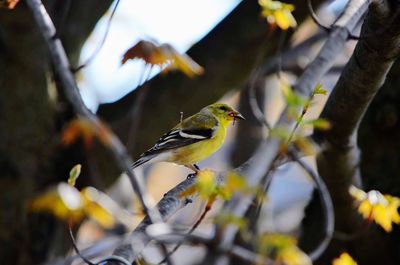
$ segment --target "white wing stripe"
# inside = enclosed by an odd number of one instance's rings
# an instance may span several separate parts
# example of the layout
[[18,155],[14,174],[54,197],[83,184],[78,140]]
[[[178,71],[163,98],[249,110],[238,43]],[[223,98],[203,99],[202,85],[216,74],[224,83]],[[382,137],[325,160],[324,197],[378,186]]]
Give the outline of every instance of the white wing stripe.
[[162,146],[163,145],[168,144],[166,143],[176,141],[179,139],[174,138],[172,139],[163,140],[163,141],[158,143],[156,146],[158,148]]
[[199,139],[204,139],[208,138],[206,136],[198,135],[190,134],[182,132],[184,131],[179,131],[179,135],[184,138]]

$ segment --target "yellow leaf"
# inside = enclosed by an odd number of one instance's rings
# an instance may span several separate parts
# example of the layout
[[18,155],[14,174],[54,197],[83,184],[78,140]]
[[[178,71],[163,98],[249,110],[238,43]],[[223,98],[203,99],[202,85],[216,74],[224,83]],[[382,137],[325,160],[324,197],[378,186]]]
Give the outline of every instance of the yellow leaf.
[[245,178],[233,172],[230,172],[227,176],[224,186],[225,190],[230,193],[233,193],[237,191],[242,191],[247,188],[247,183]]
[[83,206],[83,210],[85,214],[97,222],[101,225],[106,228],[112,228],[115,222],[114,218],[110,212],[106,209],[104,207],[101,203],[101,196],[107,196],[96,189],[92,187],[88,187],[80,191],[84,202]]
[[260,189],[257,187],[252,187],[247,184],[246,178],[242,176],[237,174],[236,172],[229,172],[226,176],[225,182],[221,185],[219,185],[216,189],[216,195],[217,195],[224,200],[226,200],[230,199],[235,192],[240,192],[243,194],[248,194],[252,193],[253,194],[260,195]]
[[296,26],[296,22],[290,12],[290,11],[283,9],[275,11],[274,18],[275,16],[276,23],[281,29],[286,30],[290,27],[294,27]]
[[353,259],[348,253],[344,252],[338,257],[340,258],[335,258],[332,263],[332,265],[357,265],[357,264]]
[[184,73],[187,76],[191,78],[195,77],[197,75],[201,75],[204,73],[204,69],[186,54],[180,54],[176,53],[174,54],[172,63],[166,68],[169,69],[177,69]]
[[284,235],[278,234],[263,234],[258,239],[258,244],[259,252],[264,255],[268,256],[270,258],[275,260],[277,264],[296,265],[311,265],[312,263],[309,257],[296,246],[296,240],[292,237]]
[[68,180],[68,184],[72,186],[75,186],[77,178],[78,178],[81,172],[81,164],[78,164],[74,166],[70,171]]
[[353,186],[351,186],[349,191],[350,193],[358,204],[358,212],[362,215],[364,219],[369,220],[373,220],[379,225],[387,232],[391,232],[393,223],[396,224],[400,224],[400,216],[398,212],[398,209],[400,205],[400,199],[389,195],[383,195],[378,191],[372,190],[367,193]]
[[36,212],[47,212],[62,220],[69,221],[73,223],[78,223],[86,216],[91,218],[105,228],[112,228],[115,222],[114,218],[110,212],[105,207],[104,198],[108,196],[92,187],[88,187],[79,192],[76,188],[62,182],[48,191],[32,200],[29,206],[29,210]]
[[299,149],[305,156],[314,155],[315,153],[315,151],[314,146],[310,140],[304,137],[298,137],[300,138],[296,138],[293,142],[297,149]]
[[312,125],[314,129],[315,129],[323,131],[331,129],[331,124],[328,120],[320,118],[318,119],[311,120],[306,122],[306,126],[308,124]]
[[259,0],[259,3],[262,8],[262,14],[267,20],[269,24],[276,25],[282,29],[282,30],[286,30],[291,27],[293,28],[297,26],[297,23],[295,19],[292,14],[294,10],[294,6],[290,4],[283,3],[279,1],[267,0]]
[[197,174],[197,176],[198,180],[196,184],[196,188],[202,198],[207,199],[212,195],[216,194],[216,189],[215,176],[214,172],[210,170],[200,170]]
[[62,220],[69,220],[73,222],[79,222],[83,218],[83,214],[82,210],[83,202],[79,192],[77,189],[65,183],[61,183],[56,186],[51,188],[46,192],[40,195],[31,201],[29,207],[31,211],[38,212],[47,212],[52,214],[58,218]]

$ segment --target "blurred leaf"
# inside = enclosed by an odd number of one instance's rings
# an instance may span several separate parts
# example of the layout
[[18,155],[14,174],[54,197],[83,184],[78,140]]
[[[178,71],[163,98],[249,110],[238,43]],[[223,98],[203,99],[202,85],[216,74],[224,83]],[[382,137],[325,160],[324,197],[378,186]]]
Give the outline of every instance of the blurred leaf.
[[62,132],[61,140],[64,145],[69,145],[77,141],[80,137],[83,139],[85,146],[90,147],[92,144],[95,137],[101,141],[105,146],[110,145],[111,142],[110,131],[107,126],[101,123],[95,125],[87,119],[83,118],[78,118],[71,121]]
[[357,264],[353,259],[348,253],[344,252],[339,257],[334,259],[332,263],[332,265],[357,265]]
[[322,87],[322,84],[318,83],[313,92],[314,95],[320,94],[323,95],[327,95],[327,90]]
[[78,178],[81,172],[81,164],[78,164],[74,166],[70,171],[68,180],[68,184],[72,186],[75,186],[77,178]]
[[65,183],[59,183],[58,185],[50,189],[32,200],[29,206],[30,210],[34,212],[47,212],[52,214],[56,217],[62,220],[69,220],[75,223],[79,222],[84,216],[82,209],[83,205],[83,202],[79,192],[77,189]]
[[387,232],[392,232],[392,224],[400,224],[400,216],[398,212],[398,209],[400,205],[400,198],[395,197],[388,195],[384,195],[379,192],[380,191],[372,190],[366,193],[362,190],[355,187],[356,186],[351,186],[349,191],[357,203],[358,205],[358,212],[362,215],[365,220],[371,221],[373,220],[379,225]]
[[224,184],[218,187],[218,195],[224,199],[225,200],[227,200],[231,198],[234,192],[239,192],[244,191],[246,190],[248,186],[247,187],[246,179],[242,176],[239,175],[234,172],[229,172],[226,177],[226,180]]
[[247,183],[245,177],[241,176],[234,172],[230,172],[227,176],[227,178],[225,184],[226,189],[227,189],[233,192],[235,191],[239,191],[244,189],[247,187]]
[[321,130],[328,130],[332,128],[331,124],[328,120],[321,118],[317,119],[311,120],[305,122],[304,124],[307,125],[312,125],[314,129]]
[[283,140],[286,140],[290,135],[290,134],[286,128],[282,127],[275,127],[270,130],[270,136],[273,137]]
[[207,199],[216,194],[216,192],[215,173],[213,171],[209,170],[202,170],[198,171],[197,176],[198,180],[196,184],[196,188],[199,193],[199,194],[203,199]]
[[300,138],[296,138],[293,142],[297,149],[301,151],[305,156],[315,155],[315,149],[313,144],[308,138],[304,137],[298,137]]
[[86,215],[91,218],[97,222],[102,226],[106,228],[112,228],[114,225],[114,219],[111,213],[102,205],[100,200],[102,196],[108,196],[92,187],[86,187],[81,192],[82,198],[84,202],[83,206],[83,210]]
[[293,91],[292,87],[286,83],[282,81],[280,87],[281,89],[286,102],[289,107],[298,107],[306,105],[308,101]]
[[80,222],[85,216],[89,217],[105,228],[111,228],[115,223],[114,218],[111,213],[107,209],[102,201],[105,196],[108,198],[108,196],[92,187],[88,187],[79,192],[76,188],[69,185],[66,183],[62,182],[32,200],[29,206],[29,209],[34,212],[47,212],[52,214],[59,219],[76,223]]
[[225,227],[229,225],[233,225],[237,227],[240,231],[243,231],[247,229],[247,221],[245,218],[241,218],[233,215],[234,214],[218,214],[214,219],[215,223],[223,227]]
[[149,41],[146,41],[142,40],[130,48],[124,53],[123,58],[121,62],[121,64],[125,64],[129,59],[140,59],[144,60],[147,64],[153,65],[157,65],[161,66],[167,63],[167,59],[163,55],[160,50],[158,46],[157,46],[153,43]]
[[15,7],[19,2],[19,0],[0,0],[0,8],[12,9],[16,8]]
[[136,44],[132,47],[126,51],[121,62],[124,65],[128,59],[142,59],[145,63],[153,66],[156,65],[161,67],[165,67],[162,72],[167,72],[171,70],[179,70],[189,77],[194,77],[194,76],[203,74],[204,69],[186,54],[181,54],[172,46],[168,44],[157,45],[149,41],[141,40]]
[[262,254],[275,260],[274,264],[299,265],[311,265],[312,263],[309,257],[296,246],[296,240],[292,237],[284,235],[276,234],[264,234],[259,237],[257,241],[258,251]]
[[64,145],[70,145],[77,141],[79,137],[82,137],[84,142],[86,146],[90,146],[92,144],[94,136],[94,131],[90,122],[85,119],[77,118],[79,119],[72,120],[66,127],[63,131],[61,140]]
[[283,3],[279,1],[267,0],[259,0],[259,3],[262,8],[262,16],[264,16],[271,25],[276,25],[283,30],[286,30],[291,27],[294,28],[298,25],[295,19],[292,14],[294,10],[294,6],[290,4]]

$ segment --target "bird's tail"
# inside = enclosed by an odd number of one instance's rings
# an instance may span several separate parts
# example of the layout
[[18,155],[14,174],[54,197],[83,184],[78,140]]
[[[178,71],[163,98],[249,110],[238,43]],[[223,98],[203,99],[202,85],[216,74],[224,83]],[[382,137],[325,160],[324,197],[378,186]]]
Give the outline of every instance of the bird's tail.
[[140,158],[134,162],[131,166],[131,170],[132,170],[141,165],[147,162],[153,158],[155,156],[144,156]]

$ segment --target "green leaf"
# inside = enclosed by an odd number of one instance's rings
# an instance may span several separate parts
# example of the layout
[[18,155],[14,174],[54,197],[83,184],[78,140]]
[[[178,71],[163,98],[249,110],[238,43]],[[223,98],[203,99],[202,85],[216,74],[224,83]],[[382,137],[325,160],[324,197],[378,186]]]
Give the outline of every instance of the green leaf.
[[327,90],[322,87],[322,84],[318,83],[315,88],[313,94],[316,95],[318,94],[327,95]]
[[225,227],[229,225],[233,225],[239,228],[239,230],[243,231],[243,230],[247,229],[247,220],[243,217],[238,217],[232,214],[220,214],[215,217],[215,223]]
[[68,180],[68,184],[72,186],[73,188],[75,185],[76,181],[79,176],[81,172],[81,164],[78,164],[74,166],[70,171]]
[[308,101],[293,91],[293,89],[288,84],[282,83],[281,85],[281,89],[286,102],[287,103],[289,107],[297,107],[304,106],[307,102]]

